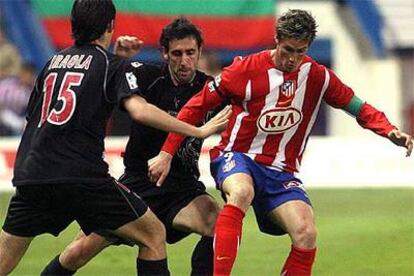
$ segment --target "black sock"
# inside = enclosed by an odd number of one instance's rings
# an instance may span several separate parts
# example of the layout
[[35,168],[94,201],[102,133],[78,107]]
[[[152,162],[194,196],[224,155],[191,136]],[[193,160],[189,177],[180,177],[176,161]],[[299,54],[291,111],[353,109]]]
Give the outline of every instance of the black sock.
[[43,276],[49,276],[68,275],[72,275],[76,273],[76,269],[75,271],[69,270],[63,267],[59,261],[59,256],[61,255],[57,255],[54,259],[50,261],[48,265],[44,268],[40,275]]
[[203,236],[197,244],[193,252],[191,261],[192,267],[191,276],[200,276],[213,275],[213,260],[214,256],[213,247],[213,237]]
[[168,269],[167,259],[157,260],[145,260],[137,258],[137,264],[136,262],[137,268],[137,275],[142,276],[170,276],[170,273]]

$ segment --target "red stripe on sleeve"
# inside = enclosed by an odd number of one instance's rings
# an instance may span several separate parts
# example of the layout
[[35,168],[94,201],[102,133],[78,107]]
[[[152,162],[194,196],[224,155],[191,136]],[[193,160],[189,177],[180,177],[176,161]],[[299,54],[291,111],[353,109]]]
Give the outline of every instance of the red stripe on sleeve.
[[396,129],[396,127],[391,124],[383,112],[379,111],[372,106],[366,103],[364,103],[361,108],[360,112],[356,118],[358,123],[364,128],[369,129],[381,136],[386,137],[391,130]]

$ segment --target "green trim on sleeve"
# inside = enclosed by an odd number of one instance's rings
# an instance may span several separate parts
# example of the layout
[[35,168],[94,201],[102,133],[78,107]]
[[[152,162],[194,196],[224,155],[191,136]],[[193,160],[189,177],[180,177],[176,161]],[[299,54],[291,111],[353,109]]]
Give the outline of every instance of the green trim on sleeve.
[[351,100],[348,105],[347,105],[342,109],[354,116],[357,117],[364,102],[361,99],[354,95],[352,99]]

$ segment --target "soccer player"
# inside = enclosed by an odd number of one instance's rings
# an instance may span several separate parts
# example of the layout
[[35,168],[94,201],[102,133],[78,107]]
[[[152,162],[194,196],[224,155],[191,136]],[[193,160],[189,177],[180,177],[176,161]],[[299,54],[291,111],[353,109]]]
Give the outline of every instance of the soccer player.
[[[225,194],[226,203],[217,220],[215,229],[214,256],[214,275],[229,275],[236,257],[241,238],[243,217],[248,208],[252,205],[261,231],[273,235],[289,234],[292,242],[290,253],[280,275],[310,275],[316,252],[316,228],[310,200],[301,182],[295,175],[299,170],[302,157],[322,100],[333,107],[342,109],[353,115],[361,126],[387,138],[396,145],[407,148],[407,157],[411,154],[413,146],[412,136],[400,131],[388,121],[384,114],[357,97],[351,88],[342,83],[333,71],[319,64],[306,54],[316,34],[316,22],[309,12],[301,10],[290,10],[277,19],[276,49],[263,51],[243,58],[237,57],[229,67],[224,68],[221,76],[210,82],[182,108],[177,118],[195,124],[201,121],[205,113],[219,105],[225,97],[231,99],[233,112],[227,129],[223,132],[220,144],[211,150],[211,171],[218,187]],[[154,178],[163,177],[168,171],[169,160],[176,152],[183,138],[175,134],[170,133],[156,161],[151,164],[149,170]]]
[[[96,231],[118,236],[140,246],[137,262],[139,275],[169,275],[166,258],[165,241],[165,228],[143,201],[133,192],[109,176],[107,164],[103,160],[105,125],[116,103],[127,111],[134,120],[168,131],[177,131],[186,135],[203,138],[219,130],[226,121],[227,115],[216,117],[203,127],[198,128],[179,121],[153,105],[146,102],[139,94],[136,79],[131,72],[125,71],[129,62],[107,52],[113,32],[116,10],[111,0],[77,0],[73,3],[71,16],[72,34],[75,42],[73,46],[58,53],[49,60],[38,77],[29,102],[27,118],[28,122],[19,147],[15,164],[13,181],[16,191],[10,202],[7,216],[0,234],[0,276],[6,275],[11,272],[19,262],[34,237],[43,233],[50,233],[56,236],[72,222],[76,219],[85,235]],[[71,274],[68,270],[63,269],[56,274]]]
[[[204,184],[198,180],[200,175],[198,167],[198,161],[203,140],[189,136],[182,145],[173,159],[171,165],[173,169],[166,178],[162,187],[157,187],[148,176],[147,161],[158,154],[165,140],[167,133],[139,123],[132,123],[130,135],[124,156],[125,174],[118,180],[140,196],[162,222],[166,229],[168,243],[176,243],[194,231],[202,236],[195,248],[192,257],[192,275],[213,275],[213,245],[214,225],[220,209],[217,203],[205,190]],[[182,17],[174,20],[163,29],[160,38],[160,44],[165,62],[161,67],[132,61],[132,72],[136,78],[139,92],[149,102],[171,114],[176,115],[188,100],[200,90],[208,80],[212,78],[197,70],[203,42],[201,33],[190,21]],[[96,234],[92,234],[87,237],[82,233],[63,251],[59,258],[55,258],[45,269],[43,275],[53,275],[57,273],[53,268],[60,267],[66,267],[73,271],[77,270],[100,251],[114,242]],[[134,38],[125,36],[117,40],[115,53],[128,57],[135,54],[134,49],[139,50],[142,42]]]

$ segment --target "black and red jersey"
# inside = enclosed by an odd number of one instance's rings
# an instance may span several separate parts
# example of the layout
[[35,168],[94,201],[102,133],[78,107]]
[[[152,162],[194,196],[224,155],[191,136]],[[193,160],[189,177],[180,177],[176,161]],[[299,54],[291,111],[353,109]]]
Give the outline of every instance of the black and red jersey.
[[32,92],[27,110],[27,125],[19,147],[15,164],[13,182],[15,186],[29,184],[87,182],[99,181],[108,177],[108,166],[103,159],[105,130],[106,125],[114,107],[124,98],[137,91],[136,83],[133,77],[125,71],[129,62],[117,57],[99,46],[91,44],[79,47],[73,46],[58,53],[49,60],[38,77]]
[[[213,80],[198,70],[190,83],[179,85],[175,85],[172,80],[170,74],[167,63],[162,66],[147,64],[142,64],[138,62],[134,62],[130,65],[136,68],[132,71],[137,79],[139,93],[150,103],[165,111],[175,117],[189,99],[202,89],[207,80]],[[148,166],[147,161],[158,154],[166,138],[168,133],[157,129],[133,122],[131,126],[130,136],[124,155],[125,172],[128,174],[137,175],[146,178],[148,173]],[[194,181],[199,178],[198,161],[203,140],[192,137],[187,137],[172,160],[170,172],[163,185],[163,191],[168,190],[179,191],[185,189],[185,185],[194,186]],[[143,182],[138,185],[149,185]]]

